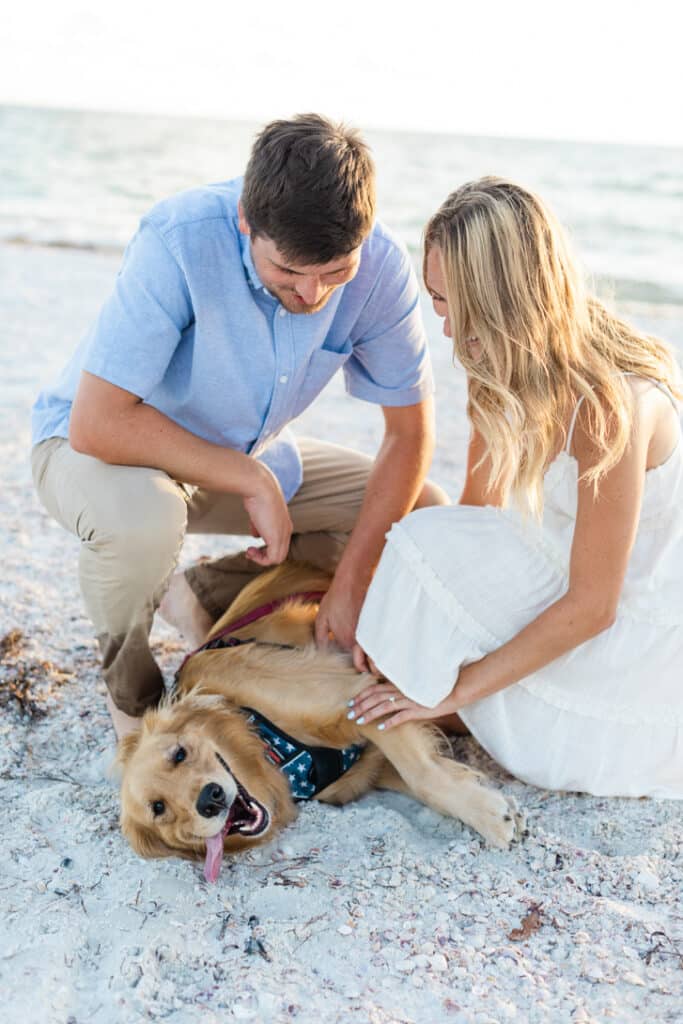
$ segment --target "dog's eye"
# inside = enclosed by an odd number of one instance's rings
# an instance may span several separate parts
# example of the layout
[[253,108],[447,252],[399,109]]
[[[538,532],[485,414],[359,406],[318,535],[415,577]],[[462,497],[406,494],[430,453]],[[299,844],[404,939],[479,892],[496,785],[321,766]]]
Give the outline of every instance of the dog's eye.
[[186,749],[181,746],[179,746],[174,755],[173,758],[174,763],[178,764],[185,760],[187,755]]
[[165,809],[165,804],[163,800],[156,800],[151,805],[153,813],[155,817],[159,816],[164,813]]

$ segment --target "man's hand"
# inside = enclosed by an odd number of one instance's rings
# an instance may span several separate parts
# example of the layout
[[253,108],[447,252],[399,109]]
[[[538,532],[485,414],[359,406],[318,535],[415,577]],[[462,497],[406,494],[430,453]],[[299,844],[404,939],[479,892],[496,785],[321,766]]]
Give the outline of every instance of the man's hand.
[[250,520],[253,536],[261,538],[265,542],[264,546],[252,546],[247,549],[246,556],[261,566],[277,565],[284,561],[288,554],[292,531],[292,523],[288,508],[277,478],[264,464],[255,462],[254,466],[258,468],[259,478],[255,493],[244,498],[244,505]]
[[[325,648],[331,632],[341,648],[349,651],[354,644],[356,627],[365,595],[383,548],[387,529],[413,508],[420,496],[433,448],[433,405],[430,397],[413,406],[384,408],[385,428],[384,438],[369,479],[360,513],[329,590],[321,603],[315,626],[316,645]],[[441,496],[430,494],[433,503],[439,503]]]
[[260,565],[265,566],[281,563],[287,555],[292,531],[291,519],[278,481],[269,468],[251,456],[207,441],[185,429],[134,394],[83,370],[71,416],[68,438],[74,450],[92,456],[110,464],[151,467],[163,470],[173,479],[220,493],[241,495],[255,535],[265,540],[265,547],[251,547],[247,555]]
[[354,644],[356,628],[367,586],[361,583],[352,584],[346,583],[336,575],[327,593],[321,602],[315,624],[315,639],[317,646],[324,649],[328,644],[330,632],[332,633],[338,645],[345,650],[350,650]]
[[372,675],[379,680],[384,678],[373,661],[356,641],[353,646],[351,651],[353,664],[358,673],[367,673]]

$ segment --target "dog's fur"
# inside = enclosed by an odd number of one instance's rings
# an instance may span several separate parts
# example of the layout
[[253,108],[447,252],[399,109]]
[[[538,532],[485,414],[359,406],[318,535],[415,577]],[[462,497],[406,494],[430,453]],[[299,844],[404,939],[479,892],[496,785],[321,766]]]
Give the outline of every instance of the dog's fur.
[[[207,838],[220,832],[228,814],[208,818],[197,812],[198,795],[208,783],[235,791],[235,778],[268,810],[271,825],[260,835],[251,838],[237,833],[226,836],[223,849],[228,852],[271,839],[276,831],[293,820],[296,812],[285,775],[265,759],[262,742],[247,723],[242,707],[253,708],[303,743],[342,749],[354,743],[368,742],[361,756],[348,772],[317,796],[323,802],[343,804],[376,787],[406,792],[443,814],[458,818],[482,834],[494,846],[507,847],[523,826],[514,801],[481,785],[478,773],[454,761],[441,733],[427,723],[411,722],[382,733],[375,723],[363,726],[347,718],[347,702],[375,680],[356,672],[347,653],[317,650],[313,642],[313,624],[318,606],[294,600],[234,634],[242,639],[255,637],[260,643],[203,652],[192,657],[183,667],[174,699],[145,714],[141,730],[121,740],[118,759],[122,767],[121,825],[133,848],[144,857],[177,856],[199,860],[205,856]],[[292,562],[259,576],[246,586],[209,635],[261,605],[296,593],[327,590],[331,579],[318,571]],[[165,811],[155,816],[152,805],[163,800]],[[180,746],[187,755],[179,764],[174,759]],[[284,649],[267,643],[295,645],[295,649]]]

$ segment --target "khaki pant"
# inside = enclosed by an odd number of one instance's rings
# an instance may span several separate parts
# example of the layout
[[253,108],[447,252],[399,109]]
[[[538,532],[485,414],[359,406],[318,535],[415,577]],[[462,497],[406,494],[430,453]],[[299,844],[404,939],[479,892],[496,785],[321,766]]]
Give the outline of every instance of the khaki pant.
[[[79,577],[87,612],[94,625],[102,653],[104,677],[114,702],[123,711],[136,717],[158,702],[163,693],[163,678],[149,648],[148,636],[154,614],[178,560],[186,530],[195,533],[249,534],[248,520],[239,495],[213,493],[180,485],[161,470],[112,465],[74,451],[65,439],[52,438],[34,447],[31,465],[36,489],[47,510],[60,524],[80,539]],[[359,512],[373,460],[363,454],[326,442],[299,440],[304,469],[303,484],[288,506],[294,527],[289,555],[330,571],[335,569]],[[216,620],[251,576],[263,570],[240,554],[197,565],[187,573],[188,581],[209,614]]]

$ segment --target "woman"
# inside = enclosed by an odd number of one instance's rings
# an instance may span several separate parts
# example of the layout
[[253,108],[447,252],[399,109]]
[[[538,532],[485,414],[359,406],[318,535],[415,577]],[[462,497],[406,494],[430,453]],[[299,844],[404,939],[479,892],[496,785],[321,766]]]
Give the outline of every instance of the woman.
[[602,795],[683,797],[683,448],[677,407],[678,372],[670,349],[614,316],[584,291],[561,228],[537,197],[506,180],[487,178],[463,186],[451,195],[426,226],[424,279],[455,353],[467,372],[471,431],[465,487],[458,505],[414,512],[393,528],[358,623],[355,663],[385,677],[358,697],[349,715],[388,729],[411,718],[431,718],[452,725],[456,714],[493,757],[517,777],[545,788],[579,790]]

